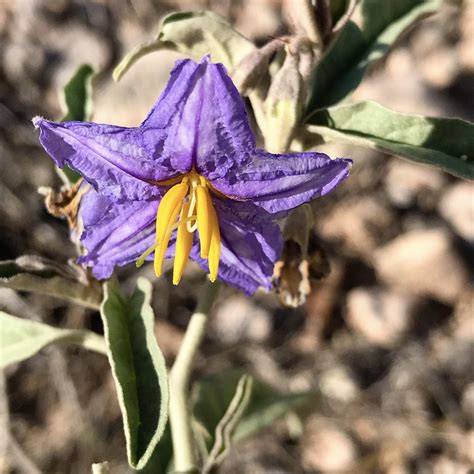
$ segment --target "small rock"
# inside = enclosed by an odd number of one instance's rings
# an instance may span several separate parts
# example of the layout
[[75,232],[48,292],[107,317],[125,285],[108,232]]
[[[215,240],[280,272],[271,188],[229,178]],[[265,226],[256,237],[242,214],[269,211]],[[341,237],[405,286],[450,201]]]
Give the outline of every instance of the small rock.
[[463,2],[462,8],[464,8],[460,18],[461,39],[457,46],[459,56],[462,65],[470,72],[474,72],[474,50],[473,46],[474,42],[474,30],[473,26],[474,22],[474,2]]
[[376,288],[355,288],[348,293],[347,300],[347,312],[346,319],[350,327],[356,332],[360,334],[372,343],[384,347],[392,347],[403,338],[406,333],[409,326],[410,318],[410,313],[413,306],[413,298],[405,294]]
[[354,463],[356,456],[356,449],[352,440],[345,432],[329,421],[315,417],[308,420],[302,440],[302,459],[305,469],[312,470],[320,470],[324,472],[350,472],[354,467]]
[[212,323],[217,338],[226,344],[233,344],[244,341],[250,341],[261,342],[267,339],[270,334],[272,327],[270,313],[264,309],[257,306],[250,300],[241,296],[233,296],[224,301],[218,308]]
[[446,456],[439,456],[433,460],[430,467],[427,467],[427,472],[434,474],[468,474],[472,472],[469,465],[454,459],[452,459]]
[[382,280],[387,284],[412,294],[427,295],[447,304],[455,302],[460,294],[466,286],[469,279],[464,263],[454,248],[449,234],[444,228],[424,230],[412,230],[401,235],[376,251],[374,258],[374,264],[377,272]]
[[175,53],[165,52],[159,52],[147,55],[131,67],[119,82],[109,81],[99,85],[94,102],[94,121],[101,123],[111,123],[123,126],[137,126],[143,121],[160,95],[167,81],[174,62],[178,57]]
[[453,319],[451,325],[454,338],[458,341],[474,342],[474,326],[473,319],[474,297],[474,289],[470,288],[467,292],[463,293],[457,302],[454,312]]
[[458,235],[468,241],[474,241],[474,185],[469,182],[460,181],[452,186],[443,196],[439,204],[439,211],[443,218],[449,222]]
[[402,160],[396,159],[391,161],[385,180],[386,190],[388,196],[391,202],[396,206],[400,208],[407,208],[415,204],[425,208],[433,207],[432,205],[440,191],[446,182],[446,177],[437,169],[418,165]]
[[336,207],[332,213],[323,220],[319,229],[322,236],[331,240],[340,240],[352,251],[358,254],[364,255],[371,254],[379,242],[383,240],[386,230],[392,227],[394,217],[392,212],[388,206],[382,201],[374,199],[372,195],[357,200],[346,202]]
[[434,87],[441,88],[446,88],[455,80],[460,70],[459,58],[453,49],[452,42],[450,38],[450,29],[452,24],[458,21],[456,17],[456,8],[446,6],[442,10],[442,14],[443,21],[437,21],[433,18],[425,23],[423,28],[419,28],[415,30],[410,41],[411,50],[414,56],[418,70],[422,75],[424,80]]
[[470,424],[474,425],[474,382],[471,382],[465,389],[462,395],[461,405],[464,415]]
[[248,2],[243,2],[238,14],[235,29],[246,37],[252,39],[277,35],[280,27],[281,23],[276,2],[269,2],[265,0],[255,0]]
[[359,388],[353,376],[345,367],[340,366],[336,366],[330,368],[322,373],[319,378],[319,386],[323,395],[331,401],[336,400],[343,403],[349,403],[355,399],[359,392]]
[[107,45],[100,36],[82,27],[78,24],[73,23],[63,28],[54,28],[48,31],[44,39],[45,46],[52,52],[58,55],[61,61],[61,65],[54,77],[53,89],[60,90],[69,81],[79,65],[83,63],[88,63],[98,72],[107,65],[111,53]]

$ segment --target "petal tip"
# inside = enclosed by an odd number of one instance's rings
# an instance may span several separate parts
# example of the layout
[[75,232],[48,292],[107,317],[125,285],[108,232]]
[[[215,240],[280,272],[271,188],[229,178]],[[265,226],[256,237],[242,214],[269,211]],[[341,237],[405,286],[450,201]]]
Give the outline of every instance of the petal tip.
[[38,116],[33,117],[32,122],[35,128],[39,128],[40,127],[40,123],[45,121],[46,120],[42,117],[38,115]]
[[208,53],[201,59],[200,64],[213,64],[212,62],[210,53]]

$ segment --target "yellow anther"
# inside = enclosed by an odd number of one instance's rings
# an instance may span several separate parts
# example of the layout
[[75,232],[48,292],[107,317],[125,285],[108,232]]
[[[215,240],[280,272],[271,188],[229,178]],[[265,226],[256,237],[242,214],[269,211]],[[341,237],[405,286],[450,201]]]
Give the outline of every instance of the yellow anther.
[[173,226],[177,220],[178,214],[182,206],[182,202],[188,192],[189,188],[188,184],[183,182],[174,186],[166,193],[162,199],[158,209],[156,223],[156,242],[158,245],[155,250],[154,263],[154,268],[156,276],[159,277],[162,272],[162,265],[171,234],[168,229]]
[[220,231],[216,212],[210,194],[210,190],[214,191],[205,178],[193,172],[183,177],[181,183],[177,184],[177,178],[157,184],[172,185],[162,199],[157,212],[156,225],[156,242],[146,250],[139,258],[136,263],[137,267],[141,266],[149,255],[154,251],[154,269],[157,277],[161,276],[164,257],[172,234],[177,228],[173,273],[173,284],[177,285],[180,281],[185,269],[192,247],[194,231],[198,228],[200,241],[201,257],[208,259],[210,276],[211,281],[215,281],[217,277],[220,255]]
[[188,201],[183,204],[180,215],[180,219],[177,230],[176,247],[175,252],[173,272],[173,284],[177,285],[180,281],[187,263],[192,246],[193,238],[193,232],[190,232],[187,227],[188,222],[188,214],[190,206],[190,202]]
[[221,244],[220,239],[220,233],[218,221],[216,213],[214,208],[211,202],[210,209],[211,223],[212,233],[210,246],[209,250],[208,261],[209,265],[210,277],[211,282],[215,281],[217,277],[220,258],[220,248]]
[[212,226],[210,214],[210,210],[213,206],[207,188],[199,184],[196,189],[197,205],[197,220],[200,242],[200,254],[203,259],[208,257],[212,233]]

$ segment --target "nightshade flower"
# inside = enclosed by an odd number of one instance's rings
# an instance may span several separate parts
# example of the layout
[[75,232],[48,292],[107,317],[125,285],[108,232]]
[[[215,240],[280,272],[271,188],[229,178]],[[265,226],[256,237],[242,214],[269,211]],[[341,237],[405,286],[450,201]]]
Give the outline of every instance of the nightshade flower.
[[164,257],[174,257],[173,283],[179,283],[189,256],[210,274],[212,282],[218,277],[250,295],[260,286],[270,290],[273,266],[279,255],[282,244],[281,232],[275,220],[287,214],[292,209],[318,196],[326,194],[348,176],[351,160],[341,159],[332,160],[322,153],[272,154],[257,148],[241,98],[222,64],[212,64],[207,56],[198,64],[191,60],[178,61],[160,98],[142,124],[137,129],[86,122],[55,123],[38,117],[32,122],[40,129],[40,142],[59,167],[67,165],[79,172],[92,188],[82,199],[80,211],[85,229],[81,239],[87,253],[79,259],[80,263],[90,266],[98,279],[108,278],[116,267],[135,261],[139,265],[153,257],[156,276],[160,276]]

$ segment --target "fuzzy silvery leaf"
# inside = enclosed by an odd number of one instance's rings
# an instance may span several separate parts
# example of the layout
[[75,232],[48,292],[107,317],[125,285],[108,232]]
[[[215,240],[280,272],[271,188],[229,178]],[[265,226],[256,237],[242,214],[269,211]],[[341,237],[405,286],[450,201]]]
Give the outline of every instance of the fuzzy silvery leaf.
[[223,64],[230,70],[241,61],[244,57],[255,49],[254,45],[239,33],[223,18],[209,11],[195,11],[193,12],[182,12],[172,13],[164,17],[154,41],[138,46],[128,54],[124,58],[114,71],[114,78],[118,81],[136,61],[149,53],[161,50],[173,50],[194,58],[199,59],[210,53],[213,62],[219,62]]
[[81,268],[58,264],[52,261],[37,256],[23,256],[14,260],[0,261],[0,287],[49,295],[93,309],[99,309],[102,298],[102,287],[96,280],[88,280],[85,272]]
[[310,116],[308,130],[323,137],[327,141],[337,141],[371,148],[406,158],[413,161],[434,166],[456,176],[467,179],[474,179],[474,124],[460,119],[428,117],[412,114],[397,113],[374,102],[368,101],[349,105],[338,106],[319,111]]
[[105,342],[102,337],[90,331],[84,330],[76,330],[56,328],[39,322],[14,316],[0,311],[0,368],[22,361],[34,355],[41,350],[53,343],[70,344],[78,345],[86,349],[105,354]]
[[352,20],[346,24],[313,73],[310,97],[306,111],[307,116],[317,109],[330,106],[342,100],[359,85],[369,65],[385,55],[403,31],[421,17],[437,11],[441,4],[442,0],[402,0],[390,2],[383,0],[362,0],[361,5],[363,23],[360,29]]
[[105,295],[101,310],[108,355],[123,417],[128,461],[132,468],[139,470],[147,465],[165,429],[168,417],[168,404],[169,400],[167,371],[164,358],[158,346],[154,332],[154,314],[151,305],[152,284],[143,277],[137,280],[137,286],[131,297],[124,297],[116,286],[110,282],[105,284]]

